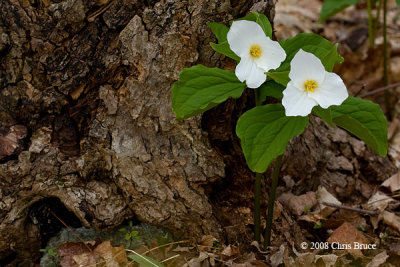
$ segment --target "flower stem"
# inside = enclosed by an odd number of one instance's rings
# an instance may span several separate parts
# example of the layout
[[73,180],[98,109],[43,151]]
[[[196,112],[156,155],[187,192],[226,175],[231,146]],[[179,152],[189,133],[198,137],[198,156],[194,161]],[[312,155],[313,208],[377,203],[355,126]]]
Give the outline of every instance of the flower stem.
[[260,242],[260,234],[261,230],[260,223],[261,219],[260,218],[260,201],[261,187],[261,183],[262,173],[256,173],[255,179],[254,196],[254,221],[255,231],[254,229],[255,236],[255,240],[258,242]]
[[[261,228],[260,224],[261,220],[260,209],[260,205],[261,185],[262,173],[256,173],[255,177],[254,194],[254,228],[255,240],[258,242],[262,241],[261,240]],[[259,106],[259,90],[258,88],[254,91],[255,97],[255,106]]]
[[367,4],[368,22],[368,32],[370,47],[374,47],[374,43],[375,41],[373,25],[372,9],[372,5],[371,1],[373,0],[366,0]]
[[268,202],[268,212],[267,217],[266,228],[264,236],[264,245],[265,247],[269,246],[271,242],[270,243],[271,236],[272,224],[274,205],[275,200],[276,196],[276,191],[278,183],[278,180],[282,162],[282,159],[283,155],[280,155],[276,160],[272,180]]
[[[388,63],[387,46],[387,0],[382,0],[383,2],[383,70],[384,86],[388,86],[389,82],[388,77],[388,67],[389,61]],[[386,113],[388,117],[388,120],[391,120],[391,114],[390,93],[387,89],[384,96],[385,98]]]

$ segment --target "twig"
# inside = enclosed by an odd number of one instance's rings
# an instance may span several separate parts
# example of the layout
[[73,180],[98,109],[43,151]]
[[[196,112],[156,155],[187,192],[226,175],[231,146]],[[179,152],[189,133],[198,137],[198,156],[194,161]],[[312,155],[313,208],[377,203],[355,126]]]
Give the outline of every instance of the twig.
[[49,208],[50,213],[64,225],[71,233],[72,234],[76,237],[88,248],[91,253],[92,251],[92,250],[78,234],[69,226],[61,219],[50,209]]
[[330,207],[336,208],[343,209],[351,211],[363,213],[375,216],[376,215],[380,214],[379,213],[378,211],[365,210],[365,209],[356,208],[348,206],[339,205],[331,203],[325,202],[321,203],[323,204]]
[[93,22],[97,16],[101,15],[103,13],[108,9],[109,9],[111,5],[116,1],[114,0],[111,1],[106,5],[102,7],[93,13],[88,16],[87,21],[89,22]]
[[181,256],[179,254],[172,256],[160,262],[163,263],[167,261],[175,258]]
[[171,245],[183,243],[187,243],[190,241],[188,240],[183,240],[181,241],[172,242],[167,244],[166,244],[155,247],[149,250],[148,250],[141,255],[144,255],[150,252],[159,248]]
[[400,82],[396,82],[398,83],[394,83],[390,85],[379,88],[371,91],[367,92],[366,93],[361,95],[360,98],[365,98],[363,97],[369,96],[374,94],[379,93],[392,88],[400,86]]

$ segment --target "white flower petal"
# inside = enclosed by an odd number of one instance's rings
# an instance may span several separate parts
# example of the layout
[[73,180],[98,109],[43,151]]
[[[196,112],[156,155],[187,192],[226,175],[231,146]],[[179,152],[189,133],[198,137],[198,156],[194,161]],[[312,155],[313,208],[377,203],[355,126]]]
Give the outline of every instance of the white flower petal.
[[239,80],[242,82],[246,80],[247,87],[250,88],[257,88],[263,83],[266,81],[266,76],[264,73],[263,69],[259,68],[254,61],[255,60],[252,60],[250,55],[246,55],[248,56],[244,56],[236,67],[235,73]]
[[270,69],[274,69],[278,68],[281,64],[281,62],[285,60],[286,56],[286,54],[284,50],[277,41],[272,41],[269,37],[263,36],[266,38],[261,38],[255,42],[259,45],[262,52],[262,53],[260,57],[261,58],[255,59],[256,64],[266,72],[270,70]]
[[340,105],[348,97],[348,93],[345,85],[342,79],[338,75],[334,73],[326,72],[325,79],[321,85],[312,93],[310,91],[309,96],[312,98],[323,108],[327,108],[332,105]]
[[258,36],[266,36],[260,25],[255,22],[251,21],[243,20],[233,22],[227,35],[227,40],[231,49],[234,53],[240,57],[242,57],[249,54],[250,48],[254,43],[255,38]]
[[294,86],[292,82],[288,82],[286,89],[283,92],[282,104],[285,108],[285,112],[286,116],[306,116],[311,113],[312,108],[317,105],[316,101],[308,96],[306,91],[299,90]]
[[310,80],[314,80],[319,86],[324,80],[326,71],[324,67],[319,58],[312,54],[304,51],[301,48],[296,54],[290,63],[291,67],[290,74],[289,72],[289,77],[292,81],[296,87],[302,89],[305,81]]

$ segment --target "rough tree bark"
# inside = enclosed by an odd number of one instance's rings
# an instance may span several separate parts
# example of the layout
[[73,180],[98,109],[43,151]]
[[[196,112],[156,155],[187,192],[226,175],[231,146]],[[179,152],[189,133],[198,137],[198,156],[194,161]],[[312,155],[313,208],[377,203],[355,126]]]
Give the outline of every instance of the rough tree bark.
[[[14,262],[22,265],[37,259],[47,228],[59,222],[41,206],[53,207],[51,212],[71,218],[75,216],[82,225],[103,229],[112,228],[131,218],[168,228],[176,235],[197,238],[204,234],[210,234],[225,240],[251,239],[251,213],[253,174],[246,168],[233,128],[239,115],[253,104],[251,90],[237,101],[230,100],[201,116],[180,122],[176,121],[170,107],[170,89],[181,69],[198,63],[232,69],[233,62],[213,52],[207,43],[215,39],[205,23],[209,21],[225,22],[233,18],[243,16],[251,9],[273,17],[273,1],[217,0],[189,1],[167,0],[156,1],[98,0],[0,0],[0,248],[0,263]],[[298,182],[297,194],[321,183],[343,196],[349,182],[361,187],[363,179],[386,178],[395,168],[388,159],[381,159],[365,148],[364,144],[338,129],[331,129],[316,119],[304,135],[291,142],[282,171]],[[39,218],[45,214],[53,219],[46,223]],[[299,234],[294,222],[292,235]],[[58,198],[60,205],[54,204]]]
[[[49,198],[51,202],[56,198],[85,225],[102,229],[119,226],[124,219],[131,218],[170,228],[175,234],[196,237],[206,234],[221,236],[222,230],[203,187],[224,176],[224,161],[214,150],[201,128],[201,116],[178,123],[171,112],[170,89],[182,68],[198,63],[217,65],[223,59],[211,50],[208,43],[215,40],[205,22],[216,21],[224,22],[247,13],[255,1],[222,1],[216,0],[190,1],[66,0],[0,0],[0,6],[0,124],[0,261],[5,262],[37,259],[44,226],[38,223],[38,207],[31,207],[40,200]],[[272,1],[265,1],[254,6],[258,11],[268,13]]]

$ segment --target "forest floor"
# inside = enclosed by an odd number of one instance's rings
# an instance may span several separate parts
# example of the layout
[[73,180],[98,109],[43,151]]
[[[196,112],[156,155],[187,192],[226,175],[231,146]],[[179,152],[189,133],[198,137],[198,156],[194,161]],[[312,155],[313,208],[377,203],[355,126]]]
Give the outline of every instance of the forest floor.
[[[296,239],[296,235],[291,235],[286,241],[264,250],[254,241],[252,252],[240,251],[241,244],[223,245],[219,247],[213,246],[212,237],[205,237],[198,247],[201,254],[189,262],[188,266],[205,266],[216,264],[231,266],[364,266],[372,267],[383,266],[400,266],[400,171],[381,183],[379,177],[372,177],[360,187],[354,189],[348,184],[348,194],[352,194],[352,190],[357,190],[361,197],[356,201],[353,196],[352,202],[343,203],[323,188],[298,196],[281,194],[278,198],[279,202],[275,204],[277,216],[285,217],[283,210],[289,210],[289,214],[301,225],[301,232],[314,242],[302,242],[301,238]],[[399,170],[400,164],[400,10],[394,0],[388,2],[387,25],[389,86],[385,86],[383,71],[383,31],[382,24],[378,27],[374,47],[369,46],[367,8],[365,2],[349,7],[321,24],[317,22],[323,1],[317,0],[278,0],[276,6],[276,11],[274,23],[275,33],[278,40],[289,38],[303,32],[317,33],[334,43],[338,43],[338,51],[344,58],[344,62],[333,70],[342,77],[351,95],[367,99],[379,104],[389,117],[388,121],[389,157]],[[289,226],[290,218],[277,218],[275,222],[280,233],[290,232]],[[374,244],[366,249],[355,249],[355,244]],[[339,208],[330,208],[322,205],[323,202],[336,203]],[[316,203],[324,208],[317,210],[310,210]],[[389,109],[385,104],[385,91],[389,98]],[[376,183],[367,183],[374,179]]]
[[[384,266],[400,266],[400,172],[382,182],[373,184],[364,183],[362,187],[356,189],[364,197],[357,202],[363,205],[354,205],[340,202],[337,198],[321,187],[315,192],[311,191],[301,196],[278,196],[279,201],[276,205],[276,215],[283,216],[283,210],[287,209],[292,217],[274,221],[282,224],[277,227],[282,234],[289,225],[283,221],[297,220],[308,240],[315,240],[315,242],[305,242],[291,235],[292,240],[276,245],[265,250],[255,242],[244,246],[238,243],[228,245],[222,244],[212,236],[204,236],[202,240],[196,244],[185,243],[185,241],[157,243],[153,245],[159,249],[142,248],[135,252],[148,255],[152,257],[130,256],[145,266],[159,266],[153,259],[164,260],[165,266],[234,266],[238,267],[263,266],[367,266],[371,267]],[[317,23],[322,2],[318,0],[278,0],[274,24],[277,39],[290,38],[301,32],[312,32],[320,34],[334,43],[339,43],[338,50],[346,61],[333,70],[342,77],[351,95],[368,99],[380,104],[383,110],[386,110],[384,95],[388,91],[390,106],[390,118],[388,122],[389,156],[399,170],[400,168],[400,11],[394,0],[389,1],[387,19],[388,24],[387,33],[389,48],[389,88],[385,88],[383,80],[383,46],[382,27],[379,27],[374,47],[369,47],[366,5],[362,4],[348,8],[322,24]],[[95,243],[83,245],[97,247],[88,254],[82,244],[70,244],[59,251],[69,257],[87,264],[95,262],[95,257],[112,258],[115,265],[128,263],[125,251],[119,247],[113,247],[107,242]],[[371,245],[366,249],[354,249],[354,243]],[[326,207],[323,202],[335,203],[338,207]],[[318,204],[324,207],[316,211],[311,209]],[[254,248],[246,251],[241,247]],[[66,260],[63,266],[69,266]],[[299,245],[303,250],[298,250]]]

